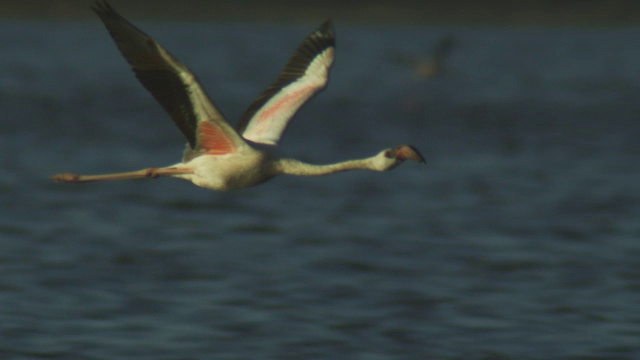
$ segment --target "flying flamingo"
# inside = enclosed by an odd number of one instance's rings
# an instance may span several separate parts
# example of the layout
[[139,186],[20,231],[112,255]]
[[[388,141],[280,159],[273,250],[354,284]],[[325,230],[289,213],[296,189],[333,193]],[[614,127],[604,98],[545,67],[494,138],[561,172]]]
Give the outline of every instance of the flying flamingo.
[[66,173],[55,175],[52,179],[57,182],[80,182],[148,178],[166,176],[184,179],[204,188],[221,191],[226,191],[254,186],[281,174],[308,176],[319,176],[355,169],[366,169],[378,171],[388,171],[408,159],[424,164],[424,158],[417,149],[409,145],[401,145],[384,150],[372,157],[347,161],[326,165],[316,165],[278,156],[276,151],[279,140],[291,118],[306,101],[325,87],[334,57],[335,41],[332,22],[328,20],[306,38],[296,50],[277,79],[249,106],[235,129],[227,122],[211,101],[193,73],[152,38],[122,17],[105,1],[98,1],[92,8],[101,19],[124,57],[131,66],[137,78],[169,114],[188,141],[181,163],[166,167],[150,168],[129,172],[98,175],[81,175]]

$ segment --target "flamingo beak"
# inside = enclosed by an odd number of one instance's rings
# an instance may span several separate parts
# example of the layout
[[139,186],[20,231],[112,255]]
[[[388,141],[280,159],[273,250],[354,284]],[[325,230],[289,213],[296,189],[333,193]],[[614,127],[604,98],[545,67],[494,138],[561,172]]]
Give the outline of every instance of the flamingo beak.
[[411,160],[415,161],[421,164],[425,164],[425,160],[423,156],[414,146],[408,145],[399,145],[391,150],[391,155],[400,161]]

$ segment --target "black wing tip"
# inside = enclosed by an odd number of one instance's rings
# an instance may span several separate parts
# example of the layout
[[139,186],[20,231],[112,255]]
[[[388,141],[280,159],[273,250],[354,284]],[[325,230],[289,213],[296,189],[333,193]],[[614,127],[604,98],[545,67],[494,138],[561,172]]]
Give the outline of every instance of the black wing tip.
[[91,8],[95,13],[103,19],[108,18],[120,18],[122,17],[111,5],[107,0],[99,0],[95,1]]
[[328,42],[331,46],[335,46],[335,29],[333,19],[329,18],[322,23],[314,32],[315,36],[323,39]]
[[99,1],[95,1],[91,8],[93,11],[99,14],[104,14],[113,11],[113,9],[109,3],[105,0],[97,0]]
[[333,35],[335,34],[335,30],[334,23],[332,18],[327,18],[318,28],[318,30],[323,33]]

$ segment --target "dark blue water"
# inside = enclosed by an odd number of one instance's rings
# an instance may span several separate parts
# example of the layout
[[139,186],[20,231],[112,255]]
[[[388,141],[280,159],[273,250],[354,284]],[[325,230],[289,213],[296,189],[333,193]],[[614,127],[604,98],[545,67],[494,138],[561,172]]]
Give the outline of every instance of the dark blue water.
[[[168,165],[179,160],[185,139],[137,82],[99,22],[88,24],[1,23],[0,33],[0,357],[6,359],[640,359],[640,49],[640,30],[355,27],[337,23],[338,51],[329,88],[300,112],[281,145],[289,156],[320,163],[370,155],[399,143],[412,143],[425,153],[427,167],[408,163],[388,173],[355,172],[320,178],[281,177],[255,188],[229,193],[214,193],[176,179],[165,179],[71,185],[51,183],[47,177],[58,172],[96,173]],[[193,69],[232,123],[256,95],[277,75],[295,46],[314,27],[294,27],[227,25],[141,24]],[[413,63],[428,58],[434,45],[448,35],[456,42],[442,76],[428,79],[417,77]]]

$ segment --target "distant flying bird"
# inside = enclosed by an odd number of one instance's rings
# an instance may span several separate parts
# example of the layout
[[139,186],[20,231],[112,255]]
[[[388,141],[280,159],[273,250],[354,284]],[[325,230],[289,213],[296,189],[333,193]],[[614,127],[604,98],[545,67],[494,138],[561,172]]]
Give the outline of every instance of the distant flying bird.
[[444,72],[447,60],[451,53],[455,44],[455,40],[451,37],[447,36],[440,39],[433,49],[431,57],[428,59],[423,59],[415,63],[414,68],[416,75],[421,78],[429,78],[443,74]]
[[457,46],[457,40],[452,36],[448,35],[440,38],[431,48],[427,55],[410,55],[406,53],[390,53],[389,59],[397,64],[412,70],[414,76],[419,79],[428,79],[446,74],[449,60],[455,46]]
[[188,180],[198,186],[214,190],[225,191],[254,186],[281,174],[308,176],[326,175],[353,169],[367,169],[377,171],[388,171],[408,159],[424,164],[424,158],[417,149],[409,145],[401,145],[384,150],[372,157],[347,161],[326,165],[316,165],[278,156],[276,151],[278,143],[290,119],[307,100],[326,86],[330,67],[334,58],[335,40],[332,22],[328,20],[306,38],[296,50],[277,79],[248,108],[235,129],[227,122],[211,101],[193,73],[152,38],[122,17],[105,1],[97,1],[93,8],[103,22],[124,57],[131,66],[137,78],[169,114],[188,141],[181,163],[166,167],[150,168],[129,172],[98,175],[81,175],[65,173],[52,176],[55,182],[81,182],[146,178],[166,176]]

